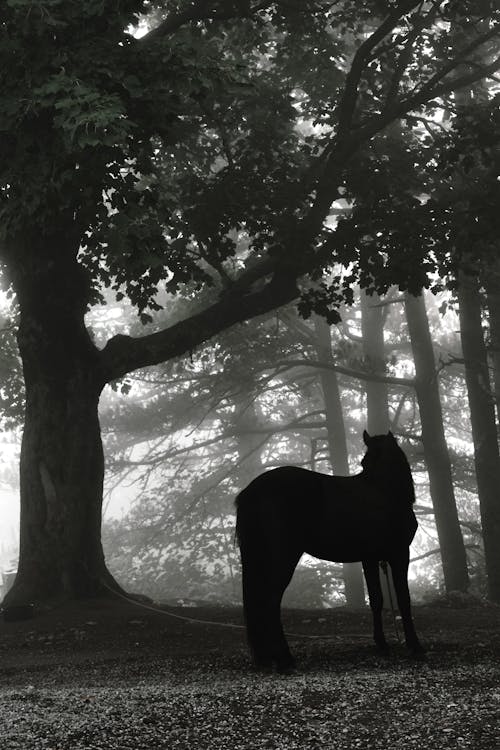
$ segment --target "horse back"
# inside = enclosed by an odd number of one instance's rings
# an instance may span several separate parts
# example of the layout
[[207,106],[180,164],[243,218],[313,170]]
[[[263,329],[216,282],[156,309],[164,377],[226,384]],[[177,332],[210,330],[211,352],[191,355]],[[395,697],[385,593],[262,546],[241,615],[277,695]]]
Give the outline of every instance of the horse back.
[[265,472],[252,481],[237,497],[237,535],[241,545],[245,535],[258,536],[271,542],[281,540],[289,546],[317,557],[342,562],[362,560],[368,553],[379,559],[387,558],[385,552],[397,542],[404,547],[411,543],[417,527],[410,500],[404,497],[393,498],[365,478],[362,474],[345,477],[327,475],[298,467],[286,466]]

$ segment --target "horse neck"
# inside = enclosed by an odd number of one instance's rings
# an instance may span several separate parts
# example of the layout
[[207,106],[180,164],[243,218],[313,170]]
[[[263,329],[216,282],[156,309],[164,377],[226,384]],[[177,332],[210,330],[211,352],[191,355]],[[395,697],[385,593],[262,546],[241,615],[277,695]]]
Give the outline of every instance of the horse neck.
[[415,497],[414,484],[410,468],[405,459],[405,462],[399,462],[396,466],[392,465],[370,469],[363,472],[368,480],[374,483],[383,492],[396,502],[402,502],[406,497],[411,505],[415,502]]

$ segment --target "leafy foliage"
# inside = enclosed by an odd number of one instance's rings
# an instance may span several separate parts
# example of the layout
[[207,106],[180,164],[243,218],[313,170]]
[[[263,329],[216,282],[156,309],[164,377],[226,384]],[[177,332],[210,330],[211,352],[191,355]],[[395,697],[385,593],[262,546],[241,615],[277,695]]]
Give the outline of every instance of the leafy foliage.
[[19,358],[16,338],[15,334],[17,325],[16,316],[7,317],[7,310],[2,310],[0,317],[0,427],[4,432],[18,427],[22,421],[24,413],[24,383],[21,363]]
[[[0,13],[0,132],[0,210],[2,243],[8,248],[28,226],[49,238],[56,230],[71,237],[69,253],[80,245],[80,261],[91,274],[95,297],[102,282],[130,298],[147,322],[158,308],[157,291],[164,284],[171,293],[190,281],[195,289],[231,283],[231,262],[240,268],[245,257],[279,254],[286,266],[286,252],[310,254],[311,236],[300,249],[293,248],[297,221],[314,211],[316,182],[327,165],[333,138],[341,136],[343,124],[352,116],[353,134],[384,117],[396,101],[447,75],[438,70],[467,39],[465,31],[471,21],[463,5],[451,2],[431,4],[380,2],[322,4],[310,1],[301,7],[278,3],[250,12],[253,4],[220,2],[200,12],[199,23],[175,25],[176,18],[196,18],[197,3],[169,2],[152,7],[142,0],[75,2],[68,0],[7,0]],[[387,266],[378,253],[355,252],[345,224],[341,243],[320,225],[315,242],[319,259],[361,262],[360,281],[368,284],[367,264],[385,289],[391,281],[414,288],[427,284],[427,266],[418,236]],[[364,167],[336,179],[352,193],[356,174],[368,167],[379,180],[370,179],[371,201],[391,178],[386,169],[390,161],[393,175],[409,173],[411,153],[406,151],[406,165],[395,163],[405,154],[393,133],[378,137],[379,157],[365,148]],[[149,13],[161,30],[138,40],[129,30]],[[379,205],[391,217],[399,208],[409,216],[420,212],[416,202],[390,206],[390,192]],[[474,16],[495,31],[496,12],[487,2]],[[330,289],[333,305],[350,298],[349,281]],[[311,290],[305,295],[304,310],[317,307],[317,294]],[[245,237],[249,250],[242,257],[235,234]],[[388,29],[375,44],[367,35],[378,36],[377,27]],[[170,23],[175,32],[163,34],[161,25]],[[408,278],[408,268],[420,270],[417,278]],[[411,124],[401,139],[412,141]],[[365,194],[365,217],[368,221],[369,198]]]

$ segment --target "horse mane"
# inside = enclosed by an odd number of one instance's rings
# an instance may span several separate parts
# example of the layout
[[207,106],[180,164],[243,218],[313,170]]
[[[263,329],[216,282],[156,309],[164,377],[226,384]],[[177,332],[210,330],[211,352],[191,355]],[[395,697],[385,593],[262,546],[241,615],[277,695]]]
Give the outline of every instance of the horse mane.
[[408,497],[412,506],[415,502],[415,489],[414,482],[409,462],[405,454],[398,445],[399,458],[399,462],[394,468],[393,478],[394,482],[394,489],[399,495]]

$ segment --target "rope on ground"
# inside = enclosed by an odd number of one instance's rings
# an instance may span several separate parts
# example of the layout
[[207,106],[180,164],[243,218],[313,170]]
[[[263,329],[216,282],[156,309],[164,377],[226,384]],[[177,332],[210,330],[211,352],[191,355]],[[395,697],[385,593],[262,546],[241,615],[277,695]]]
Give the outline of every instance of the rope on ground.
[[115,595],[127,602],[143,609],[172,618],[191,623],[238,629],[245,629],[246,626],[232,623],[224,623],[213,621],[188,617],[173,613],[159,607],[148,605],[126,596],[115,590],[103,583],[104,586]]
[[[119,598],[142,609],[166,616],[167,617],[199,625],[205,625],[217,627],[246,630],[246,626],[233,623],[227,623],[183,616],[166,610],[161,608],[145,604],[129,597],[113,589],[101,580],[102,585],[112,593]],[[312,635],[295,633],[286,631],[285,634],[288,637],[309,640],[338,640],[341,636],[334,635],[330,636],[326,635]],[[347,634],[352,638],[366,639],[368,637],[364,634]]]

